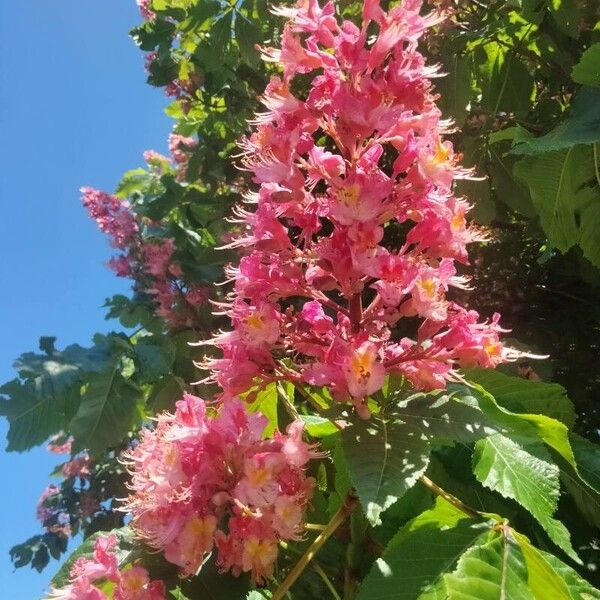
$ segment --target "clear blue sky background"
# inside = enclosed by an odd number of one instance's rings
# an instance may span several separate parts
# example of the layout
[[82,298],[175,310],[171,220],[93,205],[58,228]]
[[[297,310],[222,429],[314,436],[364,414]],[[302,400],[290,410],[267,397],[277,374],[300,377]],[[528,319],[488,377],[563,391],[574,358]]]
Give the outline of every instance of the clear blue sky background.
[[[111,191],[124,171],[142,165],[142,152],[150,147],[164,152],[171,121],[161,112],[167,101],[161,91],[146,85],[142,55],[127,35],[130,28],[140,22],[134,0],[0,0],[0,128],[2,139],[0,146],[0,202],[2,213],[0,244],[0,280],[3,291],[0,301],[0,382],[13,378],[12,360],[23,352],[36,349],[39,335],[57,335],[59,347],[74,342],[87,344],[95,331],[108,331],[118,324],[105,321],[102,307],[105,297],[127,290],[127,282],[115,278],[103,265],[111,254],[108,245],[80,206],[78,189],[85,184]],[[4,453],[6,425],[3,419],[0,425],[0,466],[4,488],[0,493],[0,597],[4,600],[33,600],[40,597],[58,564],[53,561],[41,576],[27,567],[14,572],[8,556],[9,547],[39,532],[34,509],[39,494],[47,484],[55,459],[41,448],[24,454]]]

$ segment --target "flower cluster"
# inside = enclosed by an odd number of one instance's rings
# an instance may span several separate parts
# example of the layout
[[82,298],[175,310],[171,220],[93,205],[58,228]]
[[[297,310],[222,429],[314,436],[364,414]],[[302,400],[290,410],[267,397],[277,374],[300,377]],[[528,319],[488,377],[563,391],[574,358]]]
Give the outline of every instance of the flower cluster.
[[132,474],[131,488],[134,492],[128,500],[126,508],[132,513],[132,528],[151,546],[162,551],[167,559],[181,568],[182,575],[189,576],[197,572],[207,554],[216,546],[218,552],[217,563],[221,569],[236,574],[249,571],[254,581],[263,582],[272,572],[279,540],[299,539],[303,530],[303,515],[314,482],[304,474],[304,467],[310,458],[317,456],[312,446],[302,441],[302,425],[296,422],[289,426],[286,434],[276,432],[273,438],[263,440],[262,433],[268,421],[262,414],[249,414],[240,400],[229,400],[214,415],[201,399],[187,393],[177,404],[175,414],[164,413],[159,416],[155,430],[144,430],[139,444],[127,456]]
[[[91,516],[100,509],[100,503],[89,491],[89,481],[92,475],[92,462],[87,452],[82,452],[69,457],[71,458],[60,466],[60,475],[66,480],[71,480],[69,484],[74,484],[74,480],[79,480],[80,487],[76,491],[74,487],[66,486],[69,491],[65,493],[65,489],[52,484],[48,485],[39,497],[36,509],[36,517],[47,531],[53,533],[62,538],[68,538],[71,534],[73,516],[84,519]],[[55,454],[71,454],[73,439],[62,434],[57,434],[50,439],[47,450]],[[76,511],[70,506],[76,501]]]
[[[150,295],[156,303],[156,313],[172,327],[193,326],[196,319],[196,309],[208,302],[208,289],[204,286],[196,284],[185,286],[181,280],[182,272],[180,265],[174,258],[175,244],[172,238],[164,237],[152,239],[144,235],[148,227],[157,225],[134,213],[128,201],[85,186],[82,190],[84,205],[101,230],[109,235],[112,246],[122,251],[108,261],[109,267],[120,277],[129,277],[136,281],[136,290]],[[190,151],[196,144],[195,140],[172,134],[169,140],[173,163],[178,177],[186,170]],[[166,169],[172,168],[170,159],[151,150],[143,153],[151,174],[160,177]]]
[[156,18],[156,14],[150,9],[151,0],[136,0],[136,2],[142,18],[148,21],[152,21]]
[[[399,372],[417,389],[443,388],[459,367],[493,367],[517,355],[500,343],[499,315],[480,323],[478,314],[452,301],[448,291],[468,284],[455,265],[467,263],[467,244],[484,239],[484,234],[465,220],[470,204],[453,194],[453,181],[471,175],[459,165],[451,143],[442,139],[449,123],[442,121],[430,79],[438,74],[417,50],[417,42],[427,28],[444,19],[439,12],[421,16],[422,0],[405,0],[386,13],[376,0],[365,0],[361,22],[337,21],[333,1],[322,7],[314,0],[301,0],[295,8],[276,11],[290,18],[283,31],[280,49],[263,48],[264,59],[280,65],[283,76],[273,76],[261,100],[266,110],[256,116],[254,132],[242,142],[242,162],[259,188],[245,198],[255,209],[237,208],[236,219],[244,232],[228,246],[245,249],[239,266],[227,269],[230,279],[235,282],[231,301],[224,309],[232,319],[234,330],[217,336],[212,342],[222,350],[222,358],[207,360],[204,365],[224,391],[223,400],[234,396],[260,380],[282,379],[329,388],[336,399],[353,401],[361,415],[368,416],[364,400],[382,387],[386,373]],[[297,76],[313,75],[308,88],[303,94]]]
[[[78,558],[74,563],[70,571],[71,584],[59,589],[53,589],[48,599],[54,600],[115,600],[165,600],[165,591],[163,583],[157,580],[151,581],[145,568],[136,566],[120,572],[115,551],[117,540],[115,533],[105,537],[98,537],[95,542],[94,550],[92,559]],[[112,582],[113,590],[109,596],[101,589],[106,582]]]

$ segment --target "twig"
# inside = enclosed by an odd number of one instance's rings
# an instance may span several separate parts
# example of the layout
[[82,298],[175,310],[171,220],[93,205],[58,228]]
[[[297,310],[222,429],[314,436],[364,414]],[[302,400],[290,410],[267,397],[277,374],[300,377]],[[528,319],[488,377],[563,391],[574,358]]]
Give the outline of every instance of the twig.
[[482,513],[470,507],[454,496],[436,484],[424,475],[420,477],[420,482],[437,495],[441,497],[464,513],[473,518],[480,519],[483,517]]
[[341,507],[335,514],[325,528],[315,539],[273,594],[272,600],[282,600],[288,591],[324,544],[335,531],[347,518],[352,512],[358,503],[358,499],[350,492]]

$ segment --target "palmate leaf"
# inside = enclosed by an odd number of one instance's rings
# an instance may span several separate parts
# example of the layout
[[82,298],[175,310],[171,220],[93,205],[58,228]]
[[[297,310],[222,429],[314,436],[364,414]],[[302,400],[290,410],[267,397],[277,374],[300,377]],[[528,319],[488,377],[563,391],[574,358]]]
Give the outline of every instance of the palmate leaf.
[[412,487],[427,468],[431,448],[428,436],[424,434],[421,427],[403,422],[397,419],[374,415],[368,420],[361,420],[342,431],[342,445],[349,475],[364,509],[368,520],[374,525],[380,522],[381,513]]
[[56,351],[53,338],[41,338],[40,347],[45,350],[45,354],[27,353],[20,356],[14,364],[22,380],[15,379],[0,387],[0,392],[5,398],[0,401],[0,415],[7,417],[10,425],[7,437],[9,451],[25,451],[43,442],[51,435],[68,429],[69,423],[78,409],[80,400],[80,389],[86,378],[86,373],[98,373],[111,362],[115,347],[124,340],[118,335],[101,336],[96,334],[93,347],[86,348],[76,344],[69,346],[62,351]]
[[507,536],[497,534],[488,541],[477,544],[469,549],[461,556],[456,569],[453,573],[444,577],[445,591],[445,600],[496,600],[500,599],[521,600],[532,600],[536,598],[528,586],[527,575],[527,570],[522,552],[518,544]]
[[393,417],[405,423],[420,429],[434,441],[455,441],[469,443],[500,431],[500,428],[477,407],[461,401],[457,395],[442,393],[415,393],[404,400],[398,401],[390,412]]
[[0,400],[0,415],[6,417],[10,425],[7,437],[7,451],[15,451],[22,452],[42,443],[50,436],[66,428],[79,403],[79,384],[64,390],[58,395],[45,394],[42,386],[39,382],[31,381],[21,382],[15,379],[0,387],[0,393],[7,398]]
[[[576,571],[551,554],[537,549],[536,563],[539,563],[540,558],[550,565],[553,574],[559,576],[565,583],[569,592],[570,596],[573,600],[600,600],[600,591],[595,588],[589,583],[580,577]],[[524,555],[529,556],[532,552],[526,547]],[[529,542],[522,538],[522,547]],[[542,569],[542,577],[545,573],[546,569]],[[543,590],[543,582],[540,582],[540,586]],[[531,574],[535,574],[533,568]],[[556,581],[553,586],[557,587]],[[533,562],[530,557],[529,562]]]
[[500,434],[496,434],[476,443],[473,458],[474,473],[479,481],[488,488],[498,492],[503,496],[515,500],[530,512],[544,528],[551,540],[564,550],[573,560],[580,561],[571,545],[568,531],[564,525],[553,518],[560,494],[559,469],[551,460],[547,451],[541,443],[528,446],[528,451],[513,440]]
[[573,426],[575,419],[575,413],[573,404],[566,394],[566,390],[558,384],[532,381],[519,377],[510,376],[496,370],[488,369],[471,369],[465,372],[467,379],[480,385],[492,395],[501,406],[513,412],[520,412],[546,415],[564,423],[569,427]]
[[557,558],[534,548],[526,537],[509,527],[506,522],[473,520],[443,499],[438,497],[435,507],[419,515],[402,528],[389,542],[381,558],[377,559],[361,585],[357,600],[581,600],[597,600],[600,593]]
[[423,513],[411,521],[391,539],[382,557],[376,561],[361,586],[357,600],[433,600],[438,597],[436,589],[441,582],[444,574],[451,572],[458,558],[480,538],[486,538],[489,526],[485,523],[477,523],[443,499],[438,498],[435,507]]
[[592,149],[586,146],[575,146],[566,150],[546,153],[538,156],[527,156],[514,165],[514,175],[529,187],[531,198],[540,218],[541,225],[551,245],[564,252],[580,242],[581,235],[577,214],[597,197],[597,189],[584,186],[595,177],[593,162]]
[[511,151],[512,154],[538,154],[567,149],[579,144],[589,144],[600,141],[600,88],[583,87],[572,100],[568,116],[551,131],[544,136],[525,139],[521,138]]
[[359,420],[342,432],[342,446],[349,475],[369,520],[374,525],[380,521],[380,515],[413,486],[427,468],[432,443],[454,441],[468,443],[500,431],[498,427],[475,406],[464,402],[452,395],[440,393],[417,393],[405,399],[401,390],[398,394],[392,393],[382,413],[373,415],[368,421]]
[[572,74],[573,80],[580,84],[592,86],[600,86],[600,43],[594,43],[583,54],[579,62],[573,67]]
[[94,453],[99,453],[114,445],[121,443],[126,434],[140,421],[142,416],[139,409],[138,402],[141,398],[140,390],[131,382],[124,378],[118,365],[113,365],[100,373],[90,375],[81,399],[81,403],[77,412],[70,424],[69,431],[74,436],[76,449],[87,449]]
[[571,445],[578,467],[579,474],[567,465],[561,471],[561,478],[564,485],[587,522],[593,526],[600,527],[600,447],[577,435],[571,434],[570,439]]
[[[463,386],[450,386],[472,402],[478,405],[487,416],[507,430],[507,435],[512,436],[524,443],[536,445],[541,441],[551,450],[554,460],[559,466],[561,479],[584,514],[592,523],[598,519],[598,512],[596,507],[600,507],[600,497],[594,487],[599,481],[592,475],[595,471],[592,465],[597,461],[597,446],[587,443],[587,455],[580,449],[581,458],[576,458],[567,426],[563,423],[544,415],[513,413],[499,406],[492,395],[478,385],[471,388]],[[553,520],[549,524],[558,540],[567,540],[563,526]],[[579,467],[578,460],[587,465],[587,472]],[[563,545],[563,550],[569,546]]]
[[572,597],[566,582],[553,568],[545,559],[541,552],[531,545],[528,539],[514,530],[510,530],[510,534],[520,546],[527,570],[527,579],[528,585],[533,593],[535,598],[551,598],[554,600],[570,600]]
[[565,424],[545,415],[522,413],[514,413],[498,405],[494,397],[480,385],[474,384],[468,387],[464,385],[449,385],[449,389],[456,391],[464,400],[477,405],[486,416],[507,430],[510,434],[533,443],[541,440],[564,460],[567,464],[571,466],[576,474],[580,477],[577,464],[569,438],[569,430]]

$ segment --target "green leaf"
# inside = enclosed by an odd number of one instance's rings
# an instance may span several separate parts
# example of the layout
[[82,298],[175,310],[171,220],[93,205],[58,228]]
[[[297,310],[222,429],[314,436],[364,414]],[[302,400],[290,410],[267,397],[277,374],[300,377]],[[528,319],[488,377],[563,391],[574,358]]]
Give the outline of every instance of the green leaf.
[[4,384],[0,389],[0,394],[8,398],[0,400],[0,415],[7,418],[9,425],[7,436],[7,451],[15,451],[22,452],[42,443],[51,435],[59,432],[68,426],[69,420],[76,410],[79,402],[79,386],[75,385],[71,388],[63,389],[56,395],[51,394],[35,381],[27,381],[23,383],[16,379]]
[[577,471],[577,466],[569,438],[569,431],[565,424],[544,415],[539,415],[520,413],[514,413],[498,405],[494,397],[481,386],[474,384],[468,387],[463,385],[450,385],[448,389],[457,391],[464,401],[476,405],[490,418],[508,430],[511,434],[534,443],[540,440],[545,443]]
[[576,571],[551,554],[538,549],[537,552],[550,566],[553,572],[563,580],[573,600],[600,600],[600,590],[596,589],[589,583],[580,577]]
[[227,573],[220,573],[216,565],[214,553],[202,566],[198,575],[182,582],[180,586],[185,595],[193,599],[200,598],[203,600],[245,600],[250,588],[250,581],[248,575],[244,573],[237,577]]
[[[580,225],[580,234],[579,245],[583,251],[584,257],[594,265],[600,268],[600,189],[596,187],[589,194],[589,204],[581,210]],[[598,156],[600,152],[600,144],[594,144],[594,157],[596,176],[600,173],[600,166],[598,160]]]
[[235,32],[236,38],[242,59],[251,66],[259,66],[261,61],[259,53],[255,46],[263,41],[261,31],[257,24],[249,20],[239,13],[236,15],[235,28]]
[[537,599],[528,587],[527,572],[523,555],[519,546],[508,536],[497,533],[491,540],[475,545],[467,550],[460,559],[456,570],[450,575],[443,576],[446,589],[445,600],[496,600],[500,599],[513,600],[533,600]]
[[520,412],[546,415],[562,422],[570,428],[574,425],[575,415],[573,404],[566,394],[566,390],[558,384],[532,381],[517,377],[507,375],[497,370],[487,369],[470,369],[465,372],[466,379],[480,385],[493,396],[500,405],[512,412]]
[[317,415],[300,415],[300,418],[304,424],[306,432],[312,437],[317,438],[327,437],[336,433],[340,430],[328,419]]
[[442,112],[445,117],[452,117],[459,126],[463,124],[467,113],[467,106],[471,99],[472,59],[472,55],[462,55],[456,52],[451,54],[445,66],[446,76],[436,81],[436,89],[441,95],[439,101],[439,105]]
[[479,538],[487,536],[488,524],[475,522],[443,499],[438,498],[435,507],[423,513],[411,521],[391,539],[381,558],[377,559],[361,586],[357,600],[433,600],[437,597],[434,591],[443,576],[451,570],[460,556]]
[[165,410],[169,411],[173,410],[176,402],[181,399],[185,389],[184,380],[173,375],[167,375],[154,385],[148,401],[149,405],[155,413]]
[[253,413],[258,412],[264,415],[268,419],[268,423],[263,433],[264,438],[271,437],[278,426],[278,418],[277,414],[278,396],[277,384],[273,382],[269,384],[257,393],[255,399],[248,406],[248,412]]
[[600,141],[600,88],[585,87],[580,90],[572,101],[568,115],[559,125],[545,135],[537,138],[522,139],[511,151],[512,154],[537,154],[566,149],[579,144],[589,144]]
[[429,439],[423,432],[421,427],[403,422],[397,418],[374,415],[368,420],[360,420],[342,431],[342,445],[349,475],[369,521],[374,525],[380,522],[380,515],[409,489],[413,486],[426,469],[429,461],[430,447]]
[[558,28],[564,33],[569,36],[575,38],[579,38],[579,28],[580,14],[575,0],[549,0],[548,7]]
[[575,82],[585,85],[594,86],[600,86],[600,43],[594,43],[582,55],[580,61],[573,68],[572,73],[572,77]]
[[502,145],[489,146],[490,159],[487,168],[490,177],[491,185],[495,193],[496,198],[511,209],[529,218],[535,217],[537,213],[531,201],[528,188],[514,177],[513,172],[514,166],[518,158],[503,151]]
[[[153,382],[157,380],[162,376],[168,374],[171,369],[174,358],[174,349],[167,343],[167,339],[158,339],[154,336],[140,337],[134,347],[134,355],[141,382]],[[156,341],[160,342],[157,345]]]
[[460,401],[458,396],[451,394],[432,392],[430,393],[418,393],[396,403],[390,413],[393,417],[414,428],[419,429],[435,441],[449,440],[468,443],[493,434],[499,431],[498,427],[477,407]]
[[496,434],[476,443],[473,458],[474,473],[479,481],[488,488],[498,492],[503,496],[515,500],[530,512],[544,528],[553,541],[575,560],[579,560],[571,546],[569,533],[562,523],[553,518],[560,494],[559,467],[551,462],[548,453],[542,445],[528,445],[529,452],[514,441],[500,434]]
[[561,480],[581,513],[588,523],[596,527],[600,527],[600,446],[571,433],[570,440],[577,465],[578,473],[569,465],[565,465],[561,470]]
[[529,112],[535,91],[534,81],[525,65],[515,53],[494,41],[486,44],[476,55],[476,59],[479,63],[478,81],[482,94],[481,103],[484,109],[494,116],[501,111],[515,114],[519,116],[524,116]]
[[118,366],[113,366],[100,373],[91,375],[82,396],[78,412],[71,421],[69,429],[75,440],[75,449],[87,449],[94,453],[100,453],[112,446],[120,444],[126,435],[141,419],[138,403],[140,397],[140,393],[137,387],[123,377]]
[[567,150],[526,157],[515,164],[514,170],[515,176],[529,187],[531,198],[540,218],[541,225],[551,245],[564,253],[580,241],[580,234],[577,212],[590,201],[590,189],[583,186],[594,177],[594,171],[591,148],[583,146],[575,146]]
[[530,544],[528,539],[524,536],[512,530],[512,534],[519,545],[524,558],[527,569],[529,587],[533,593],[535,598],[552,598],[552,600],[572,600],[565,582],[560,576],[551,566],[540,552]]
[[147,184],[148,178],[148,174],[144,168],[137,168],[128,171],[124,174],[116,188],[115,195],[121,198],[129,198],[132,193],[142,190]]

